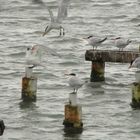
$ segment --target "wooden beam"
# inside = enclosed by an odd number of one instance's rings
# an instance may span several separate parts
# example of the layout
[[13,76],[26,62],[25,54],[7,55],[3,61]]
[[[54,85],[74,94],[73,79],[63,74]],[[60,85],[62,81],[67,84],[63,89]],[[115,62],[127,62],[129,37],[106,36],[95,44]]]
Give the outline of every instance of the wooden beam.
[[85,54],[85,60],[88,61],[97,61],[101,59],[105,62],[118,62],[125,63],[129,63],[136,58],[140,56],[140,52],[128,51],[118,51],[114,50],[116,51],[112,50],[87,50]]

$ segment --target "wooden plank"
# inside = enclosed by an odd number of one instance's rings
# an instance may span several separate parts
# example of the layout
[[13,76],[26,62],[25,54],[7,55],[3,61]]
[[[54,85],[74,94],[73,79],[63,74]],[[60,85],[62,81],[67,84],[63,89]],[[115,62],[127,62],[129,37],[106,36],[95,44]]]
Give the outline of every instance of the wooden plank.
[[133,60],[139,56],[140,56],[140,52],[128,51],[118,51],[114,50],[116,51],[112,50],[87,50],[85,54],[85,60],[88,61],[97,61],[101,59],[105,62],[116,62],[125,63],[129,63]]

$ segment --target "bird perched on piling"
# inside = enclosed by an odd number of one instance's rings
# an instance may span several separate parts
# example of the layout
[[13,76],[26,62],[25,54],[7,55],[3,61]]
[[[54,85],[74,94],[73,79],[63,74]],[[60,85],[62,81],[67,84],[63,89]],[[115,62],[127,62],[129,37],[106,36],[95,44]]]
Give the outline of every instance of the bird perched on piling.
[[33,68],[37,66],[42,66],[41,61],[41,50],[39,46],[37,45],[32,46],[34,47],[28,48],[27,47],[26,53],[26,57],[25,55],[26,59],[26,63],[27,67],[32,68]]
[[64,29],[61,24],[62,20],[64,20],[67,16],[67,9],[70,2],[70,0],[61,0],[58,8],[58,12],[57,17],[54,17],[53,13],[49,7],[47,7],[48,10],[50,15],[51,21],[49,25],[45,28],[45,32],[43,33],[43,37],[44,36],[48,33],[53,29],[60,30],[60,36],[65,34]]
[[25,62],[27,66],[27,67],[32,68],[37,67],[35,66],[39,66],[46,67],[46,65],[42,63],[42,58],[44,57],[42,57],[45,53],[47,54],[51,54],[51,55],[60,57],[61,56],[52,49],[48,47],[41,45],[37,45],[39,44],[35,45],[29,48],[29,46],[26,51]]
[[84,85],[82,84],[86,83],[84,82],[80,79],[77,77],[75,73],[72,73],[68,74],[65,75],[71,76],[70,77],[68,82],[70,87],[73,88],[74,91],[72,92],[77,93],[78,89]]
[[132,42],[131,40],[122,38],[123,37],[118,37],[114,39],[111,39],[115,41],[116,42],[114,42],[116,47],[119,48],[119,51],[123,51],[124,48]]
[[91,36],[86,37],[88,38],[84,38],[88,43],[89,45],[93,46],[93,51],[96,47],[97,50],[97,47],[101,45],[106,39],[107,41],[107,37],[104,38],[94,37],[91,35]]

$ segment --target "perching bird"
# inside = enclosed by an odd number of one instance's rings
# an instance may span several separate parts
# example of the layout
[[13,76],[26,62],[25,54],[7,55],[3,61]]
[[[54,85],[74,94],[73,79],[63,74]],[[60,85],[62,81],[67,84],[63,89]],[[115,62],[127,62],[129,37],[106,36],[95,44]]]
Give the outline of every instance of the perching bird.
[[92,35],[90,36],[86,37],[88,38],[84,38],[88,43],[89,45],[93,46],[93,51],[96,47],[97,50],[97,47],[103,43],[107,38],[108,37],[102,38],[94,37]]
[[112,39],[115,41],[115,45],[118,49],[119,47],[119,51],[123,51],[123,47],[124,48],[128,45],[130,45],[128,44],[132,42],[128,39],[125,39],[120,37],[116,37],[118,38]]
[[51,20],[50,24],[45,28],[45,32],[43,33],[43,37],[44,36],[53,29],[60,30],[60,36],[65,34],[64,29],[61,24],[62,20],[67,17],[67,9],[70,2],[70,0],[61,0],[60,3],[59,7],[58,8],[58,12],[57,17],[54,17],[53,13],[49,7],[47,8],[49,12]]
[[77,77],[75,73],[71,73],[69,74],[65,74],[71,76],[69,79],[68,84],[69,82],[70,87],[72,87],[74,91],[72,92],[77,93],[78,89],[83,86],[84,82]]
[[35,66],[39,66],[46,67],[46,64],[43,64],[42,61],[43,57],[42,56],[46,54],[49,54],[55,56],[61,57],[59,54],[52,49],[48,47],[43,45],[39,45],[37,44],[30,48],[27,48],[26,55],[26,62],[25,62],[27,66],[27,67],[32,68],[37,67]]
[[27,47],[26,56],[26,63],[27,67],[32,68],[36,67],[37,66],[43,66],[41,63],[41,50],[39,46],[37,45],[32,46],[34,47],[28,48]]
[[136,68],[140,69],[140,57],[135,58],[137,59],[131,61],[130,64],[129,68]]

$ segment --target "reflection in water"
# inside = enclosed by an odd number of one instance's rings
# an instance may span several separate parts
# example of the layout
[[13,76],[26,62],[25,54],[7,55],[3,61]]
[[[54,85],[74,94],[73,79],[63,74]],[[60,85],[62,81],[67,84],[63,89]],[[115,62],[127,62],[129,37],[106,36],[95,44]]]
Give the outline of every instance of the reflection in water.
[[31,109],[35,109],[36,108],[36,104],[34,102],[26,101],[21,101],[19,104],[20,108],[23,109],[30,108]]
[[64,140],[81,140],[81,135],[79,134],[70,134],[66,133],[62,136],[64,136]]

